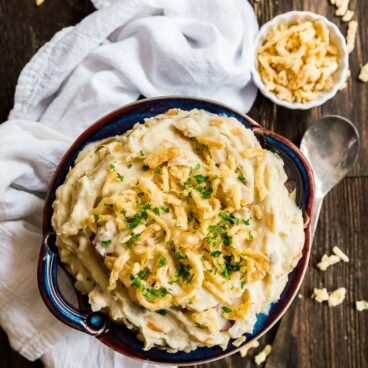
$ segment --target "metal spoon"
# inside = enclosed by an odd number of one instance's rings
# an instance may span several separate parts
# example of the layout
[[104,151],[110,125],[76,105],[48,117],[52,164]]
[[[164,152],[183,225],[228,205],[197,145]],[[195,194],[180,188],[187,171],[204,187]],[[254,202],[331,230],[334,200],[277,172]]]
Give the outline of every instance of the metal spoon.
[[[315,203],[312,215],[311,232],[311,239],[313,240],[323,200],[328,192],[345,177],[357,160],[359,152],[360,142],[359,133],[353,124],[345,118],[335,115],[330,115],[321,119],[310,127],[305,133],[302,139],[300,148],[310,163],[313,169],[316,189]],[[273,344],[273,352],[267,361],[265,368],[282,368],[286,367],[289,354],[291,339],[292,323],[295,312],[295,307],[296,303],[294,303],[289,310],[280,323]]]
[[321,119],[310,127],[305,133],[302,139],[300,147],[302,153],[306,156],[312,167],[314,175],[316,191],[314,210],[312,215],[311,232],[313,240],[323,200],[327,193],[346,176],[357,160],[359,152],[360,142],[359,133],[354,125],[348,119],[335,115],[330,115]]

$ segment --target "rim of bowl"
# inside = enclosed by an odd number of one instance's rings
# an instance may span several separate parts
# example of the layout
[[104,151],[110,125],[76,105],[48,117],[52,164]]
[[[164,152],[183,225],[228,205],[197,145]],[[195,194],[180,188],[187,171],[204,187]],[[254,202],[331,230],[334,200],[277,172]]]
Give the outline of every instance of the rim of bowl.
[[[322,105],[327,101],[334,97],[345,82],[347,73],[349,69],[349,54],[344,36],[336,25],[324,16],[310,11],[290,11],[276,16],[267,22],[263,24],[254,40],[254,49],[255,55],[251,70],[254,82],[264,96],[276,104],[291,109],[305,110]],[[339,61],[338,63],[342,66],[337,79],[334,83],[330,91],[322,93],[320,97],[314,100],[304,103],[297,102],[293,103],[280,99],[272,92],[266,91],[266,87],[259,73],[257,63],[257,53],[264,38],[271,28],[272,28],[284,22],[286,23],[298,18],[304,19],[320,20],[326,24],[331,29],[333,29],[335,35],[340,42],[336,45],[340,52]]]
[[[150,101],[163,101],[173,99],[180,99],[204,102],[224,108],[241,116],[249,122],[256,131],[267,136],[271,136],[285,145],[293,151],[298,157],[302,163],[306,173],[310,189],[306,208],[303,212],[307,215],[307,220],[304,225],[305,240],[302,252],[305,253],[300,259],[293,271],[298,267],[300,261],[304,261],[301,265],[301,273],[294,277],[298,277],[297,283],[294,288],[287,297],[287,302],[280,309],[270,324],[256,335],[233,350],[219,355],[215,357],[201,359],[194,362],[175,363],[165,361],[141,359],[135,356],[127,355],[119,349],[119,345],[109,339],[104,333],[95,337],[107,346],[115,351],[139,362],[150,362],[167,366],[190,366],[212,362],[232,355],[236,353],[255,339],[259,339],[265,334],[279,321],[289,308],[296,296],[305,277],[308,266],[311,253],[311,233],[310,229],[312,210],[314,205],[315,189],[313,173],[311,166],[308,161],[297,146],[286,138],[278,134],[263,127],[247,115],[225,104],[209,99],[196,97],[177,95],[170,95],[143,99],[122,106],[103,116],[81,133],[65,153],[59,163],[56,167],[49,184],[44,206],[42,226],[43,236],[52,228],[51,222],[52,212],[52,205],[51,200],[55,183],[70,157],[84,142],[102,126],[106,125],[114,119],[124,114],[125,110]],[[68,275],[75,277],[67,271]],[[42,261],[40,256],[38,263]]]

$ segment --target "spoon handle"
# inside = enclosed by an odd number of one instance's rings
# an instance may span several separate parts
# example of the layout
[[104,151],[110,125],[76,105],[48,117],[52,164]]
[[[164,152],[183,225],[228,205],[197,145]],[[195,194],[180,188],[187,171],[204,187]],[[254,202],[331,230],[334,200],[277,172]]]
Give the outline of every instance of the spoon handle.
[[[290,344],[292,340],[292,326],[296,311],[296,304],[295,299],[287,313],[283,317],[280,322],[273,342],[273,352],[270,356],[266,362],[265,368],[284,368],[288,366],[288,360],[291,355],[290,352]],[[311,231],[311,244],[312,244],[317,226],[318,221],[324,197],[322,196],[316,196],[314,200],[314,206],[312,212],[311,223],[310,227]]]
[[325,196],[316,196],[314,199],[314,206],[312,211],[311,226],[310,225],[311,231],[311,244],[312,244],[317,226],[318,221],[322,205],[324,197]]

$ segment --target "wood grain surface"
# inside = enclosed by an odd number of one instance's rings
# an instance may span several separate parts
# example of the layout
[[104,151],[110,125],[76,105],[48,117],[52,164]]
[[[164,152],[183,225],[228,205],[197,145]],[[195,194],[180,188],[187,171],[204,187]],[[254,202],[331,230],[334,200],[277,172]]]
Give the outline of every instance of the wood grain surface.
[[[356,300],[368,299],[368,151],[368,84],[361,83],[357,80],[360,64],[368,62],[368,0],[350,0],[350,8],[355,10],[359,28],[356,46],[350,57],[352,77],[347,88],[321,107],[306,111],[292,111],[278,107],[259,95],[249,115],[266,127],[283,135],[298,145],[305,129],[319,117],[329,114],[340,114],[353,121],[360,131],[362,147],[359,161],[348,177],[329,193],[324,202],[313,247],[310,266],[301,290],[302,299],[297,299],[293,314],[284,325],[286,346],[284,366],[270,368],[364,368],[368,367],[368,312],[357,313],[354,305]],[[20,71],[33,54],[61,28],[75,24],[94,10],[89,0],[46,0],[43,6],[37,8],[32,0],[0,0],[0,121],[5,121],[11,108],[15,85]],[[347,25],[334,16],[334,8],[325,0],[259,0],[254,6],[260,25],[279,14],[291,10],[309,10],[329,17],[345,34]],[[272,344],[277,326],[260,340],[260,348],[250,352],[247,358],[241,358],[239,354],[198,368],[242,368],[255,367],[253,357],[267,342]],[[41,362],[28,362],[10,348],[5,334],[0,328],[0,368],[28,368],[43,367]],[[322,286],[332,289],[343,286],[347,288],[347,297],[342,305],[331,309],[310,299],[312,288]],[[316,269],[315,265],[324,253],[330,254],[333,246],[338,246],[350,256],[349,264],[341,262],[323,273]]]

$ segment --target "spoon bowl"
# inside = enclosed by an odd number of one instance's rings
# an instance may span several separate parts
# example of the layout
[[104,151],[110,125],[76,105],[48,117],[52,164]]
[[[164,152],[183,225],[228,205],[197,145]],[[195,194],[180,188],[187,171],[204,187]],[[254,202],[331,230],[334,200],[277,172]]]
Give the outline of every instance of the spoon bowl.
[[315,200],[311,223],[311,239],[313,240],[323,199],[326,194],[347,175],[348,172],[356,162],[359,154],[360,140],[359,133],[355,126],[347,119],[337,115],[330,115],[324,117],[312,125],[305,133],[302,139],[300,147],[303,153],[309,161],[313,169],[315,184]]
[[359,147],[359,134],[356,128],[348,119],[335,115],[329,115],[321,119],[310,127],[305,133],[301,142],[300,148],[311,164],[314,173],[316,190],[316,196],[324,196],[338,183],[344,178],[355,163],[358,157]]

